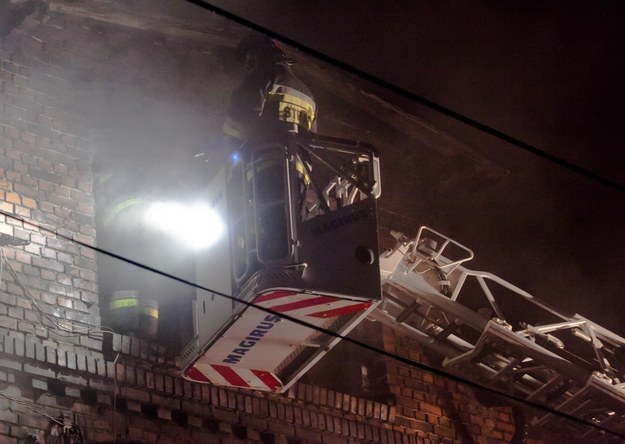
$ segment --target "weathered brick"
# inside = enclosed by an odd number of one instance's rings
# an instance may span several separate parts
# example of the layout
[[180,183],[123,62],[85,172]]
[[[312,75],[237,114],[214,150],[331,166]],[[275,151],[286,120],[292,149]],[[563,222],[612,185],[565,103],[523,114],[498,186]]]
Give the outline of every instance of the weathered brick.
[[[17,328],[17,320],[6,316],[0,316],[0,327],[6,328],[10,330],[16,330]],[[11,343],[10,348],[10,353],[13,353],[13,343]],[[7,350],[7,345],[5,341],[5,350]]]
[[76,413],[83,414],[89,416],[96,416],[98,413],[98,408],[99,407],[76,402],[78,403],[73,404],[72,410],[76,412]]
[[154,389],[161,392],[165,390],[164,383],[164,375],[159,373],[154,373]]
[[299,407],[294,407],[290,405],[285,405],[284,408],[284,416],[287,422],[295,422],[295,410],[299,411]]
[[140,358],[141,340],[137,338],[130,338],[130,355],[137,358]]
[[145,376],[145,387],[149,389],[154,389],[155,387],[155,375],[154,373],[150,371],[146,371]]
[[5,305],[16,305],[17,301],[17,297],[13,294],[9,294],[4,292],[0,292],[0,303],[1,303]]
[[172,414],[171,410],[159,407],[157,410],[157,415],[159,419],[168,420],[168,421],[172,419]]
[[55,364],[58,362],[57,359],[57,349],[54,349],[56,348],[50,346],[46,346],[45,348],[46,356],[46,362],[50,364]]
[[119,380],[119,376],[117,374],[117,367],[115,363],[113,362],[107,361],[105,362],[106,368],[106,376],[110,378]]
[[301,438],[306,441],[313,442],[322,442],[322,435],[318,431],[312,430],[302,427],[295,427],[295,435],[299,438]]
[[164,375],[165,387],[165,392],[169,394],[173,394],[174,392],[174,378],[168,375]]
[[215,419],[226,422],[232,424],[238,423],[239,419],[239,413],[236,411],[228,410],[221,408],[212,408],[212,413]]
[[77,398],[80,398],[81,396],[81,390],[77,388],[68,386],[65,387],[65,392],[66,396]]
[[128,412],[129,411],[139,413],[141,413],[141,407],[142,407],[140,402],[137,402],[133,400],[128,400],[127,405]]
[[47,391],[48,389],[48,385],[46,381],[44,380],[33,378],[31,382],[34,389],[37,389]]
[[121,353],[126,354],[126,355],[130,354],[131,338],[128,336],[123,335],[122,337],[121,335]]
[[202,426],[202,419],[199,417],[193,416],[189,416],[187,421],[189,426],[199,428],[203,427]]
[[339,434],[344,434],[343,429],[343,424],[340,417],[332,417],[332,426],[331,430]]
[[206,403],[211,403],[211,387],[205,384],[199,384],[201,388],[202,396],[202,401]]
[[288,436],[295,436],[295,427],[291,424],[285,423],[281,421],[277,421],[272,419],[267,419],[267,430],[277,434],[280,434]]
[[181,400],[177,398],[171,398],[166,396],[162,396],[157,394],[151,394],[151,401],[153,404],[173,410],[179,410],[181,405]]
[[26,349],[26,357],[30,359],[35,359],[35,342],[32,337],[28,337],[24,343],[24,345]]
[[76,353],[71,352],[67,350],[66,357],[66,367],[72,370],[76,370],[77,368],[77,357]]
[[[31,167],[29,170],[29,174],[33,177],[49,182],[59,184],[61,183],[61,175],[53,173],[35,167]],[[64,199],[51,195],[48,196],[48,200],[53,203],[59,204],[71,208],[75,206],[75,203],[68,199]]]
[[129,399],[142,403],[150,403],[150,394],[144,390],[128,387],[121,387],[120,390],[121,395]]
[[328,433],[324,433],[322,437],[322,442],[325,444],[341,444],[345,443],[345,438],[340,436]]
[[134,367],[130,365],[126,365],[124,369],[124,383],[131,386],[135,386],[136,384],[136,374],[135,369]]
[[20,371],[22,371],[22,365],[20,362],[13,360],[0,358],[0,368],[10,369]]
[[32,262],[34,266],[51,270],[59,272],[64,272],[65,268],[63,264],[58,263],[57,261],[44,258],[39,258],[35,257]]
[[284,421],[286,420],[286,406],[283,404],[281,403],[277,405],[277,418]]
[[81,353],[77,353],[76,356],[76,369],[82,372],[86,372],[87,370],[87,356]]
[[32,365],[26,362],[23,367],[24,372],[40,376],[51,378],[55,378],[56,374],[53,370],[47,367],[36,365]]
[[174,378],[174,395],[180,397],[184,396],[184,388],[183,381],[179,378]]
[[57,380],[61,381],[84,387],[88,386],[88,380],[81,375],[75,373],[60,371],[57,375]]
[[46,360],[46,350],[42,343],[36,342],[34,343],[35,351],[35,359],[39,361],[45,362]]

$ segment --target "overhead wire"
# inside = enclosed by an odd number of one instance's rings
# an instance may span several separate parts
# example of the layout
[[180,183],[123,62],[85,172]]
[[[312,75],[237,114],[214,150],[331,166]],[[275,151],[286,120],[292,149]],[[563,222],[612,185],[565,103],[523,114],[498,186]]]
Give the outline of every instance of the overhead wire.
[[[6,263],[9,273],[14,279],[38,314],[42,324],[49,328],[53,328],[57,330],[59,334],[67,337],[72,336],[81,336],[85,334],[90,336],[94,334],[106,334],[104,333],[115,334],[114,330],[105,326],[96,327],[90,326],[80,326],[76,322],[69,320],[62,322],[56,317],[44,311],[35,297],[31,293],[7,257],[4,248],[0,248],[0,282],[2,282],[2,277],[5,263]],[[44,325],[44,319],[51,324]]]
[[36,414],[43,416],[47,418],[51,421],[57,424],[62,426],[63,422],[58,419],[53,417],[37,408],[32,407],[33,405],[39,407],[39,404],[33,401],[25,401],[5,394],[0,392],[0,397],[1,397],[24,407]]
[[473,388],[485,391],[510,401],[528,406],[533,408],[586,426],[590,426],[602,431],[625,439],[625,434],[620,433],[584,419],[554,409],[536,402],[520,398],[491,387],[485,386],[465,378],[408,358],[387,351],[328,329],[320,327],[284,313],[276,311],[213,289],[179,277],[95,246],[61,233],[54,229],[48,228],[33,222],[26,220],[19,216],[0,210],[0,215],[19,221],[24,224],[34,227],[42,232],[51,234],[65,240],[107,256],[180,283],[205,291],[229,300],[264,312],[338,339],[375,353],[395,360],[407,365]]
[[[53,442],[52,437],[52,436],[65,437],[74,437],[74,441],[78,444],[82,444],[84,441],[81,428],[76,421],[76,415],[74,412],[74,420],[70,421],[68,416],[62,413],[55,418],[44,411],[40,409],[40,404],[34,401],[30,401],[14,397],[0,392],[0,397],[5,399],[28,410],[34,414],[39,415],[48,419],[52,428],[56,427],[59,434],[48,436],[45,441],[46,443]],[[10,403],[9,405],[9,411],[12,411]],[[54,442],[58,442],[58,437]]]
[[625,185],[610,179],[581,166],[575,163],[559,157],[481,122],[426,98],[413,92],[333,57],[275,31],[212,4],[204,0],[185,0],[248,28],[276,39],[298,50],[333,66],[400,95],[443,115],[469,126],[550,162],[570,170],[602,185],[625,194]]

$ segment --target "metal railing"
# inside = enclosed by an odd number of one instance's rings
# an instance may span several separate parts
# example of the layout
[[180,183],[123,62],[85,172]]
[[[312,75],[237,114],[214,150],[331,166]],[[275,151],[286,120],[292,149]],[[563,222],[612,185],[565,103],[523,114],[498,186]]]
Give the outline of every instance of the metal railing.
[[[466,268],[464,264],[474,257],[471,249],[428,227],[421,227],[415,238],[409,239],[400,233],[393,233],[399,244],[381,256],[383,300],[374,317],[406,333],[424,345],[432,348],[443,356],[443,367],[493,388],[546,407],[582,419],[574,433],[587,439],[599,433],[593,424],[619,432],[625,429],[625,386],[621,379],[625,373],[625,339],[596,323],[577,314],[567,315],[520,288],[493,274]],[[532,424],[547,427],[562,427],[562,418],[552,414],[534,417]]]

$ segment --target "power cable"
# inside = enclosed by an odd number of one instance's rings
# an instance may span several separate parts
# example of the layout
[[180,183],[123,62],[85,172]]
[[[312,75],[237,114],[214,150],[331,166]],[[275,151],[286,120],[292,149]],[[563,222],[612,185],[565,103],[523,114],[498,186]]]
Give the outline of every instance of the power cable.
[[185,0],[255,31],[264,34],[281,41],[307,54],[372,83],[410,99],[430,109],[526,151],[541,158],[572,171],[605,186],[616,190],[625,194],[625,185],[609,179],[581,166],[554,155],[467,116],[394,84],[312,48],[290,38],[207,2],[203,0]]
[[[43,325],[49,328],[55,329],[60,335],[68,337],[73,336],[81,336],[85,334],[89,336],[93,334],[113,334],[116,332],[108,327],[102,326],[98,328],[90,326],[76,326],[77,322],[69,321],[61,322],[55,317],[44,311],[37,300],[30,292],[8,259],[2,247],[0,247],[0,282],[2,282],[3,263],[6,263],[10,274],[24,293],[24,294],[30,301],[32,305],[36,310]],[[44,319],[53,325],[44,325]]]
[[625,439],[625,434],[608,429],[600,425],[551,408],[532,401],[526,400],[490,387],[485,386],[467,379],[398,355],[324,328],[309,323],[286,314],[238,298],[176,276],[124,257],[114,253],[62,234],[57,231],[26,220],[16,215],[0,210],[0,215],[10,218],[62,239],[131,265],[185,285],[211,293],[218,296],[264,312],[316,331],[339,339],[380,355],[387,357],[405,364],[467,386],[488,392],[514,402],[523,404],[536,409],[586,426],[590,426],[602,431]]
[[[73,421],[67,416],[62,413],[55,418],[40,409],[40,405],[34,401],[25,400],[10,396],[0,392],[0,397],[10,402],[25,408],[33,413],[47,418],[50,422],[51,430],[51,435],[46,439],[45,443],[58,442],[62,437],[65,442],[70,442],[65,439],[72,438],[74,443],[79,444],[83,444],[84,440],[81,427],[77,424],[75,412]],[[7,410],[12,411],[10,403]],[[56,439],[52,439],[52,436],[56,436]]]
[[26,408],[31,411],[39,415],[43,416],[47,418],[52,422],[57,424],[63,427],[63,421],[53,417],[42,411],[37,408],[31,407],[34,406],[40,407],[38,406],[40,405],[33,401],[27,401],[10,396],[0,392],[0,397],[15,403]]

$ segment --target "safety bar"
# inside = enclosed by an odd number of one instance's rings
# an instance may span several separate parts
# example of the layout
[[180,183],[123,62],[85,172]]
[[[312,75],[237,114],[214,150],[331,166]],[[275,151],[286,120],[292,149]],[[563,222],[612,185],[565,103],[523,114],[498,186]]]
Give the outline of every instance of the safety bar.
[[[467,247],[436,231],[423,225],[419,230],[410,251],[410,256],[409,260],[414,262],[407,271],[414,271],[422,261],[433,267],[440,269],[449,275],[452,272],[463,263],[473,259],[474,255],[473,251]],[[459,259],[453,260],[443,256],[443,252],[450,246],[456,246],[462,252],[466,253],[466,257],[462,255]],[[437,241],[443,241],[439,246]],[[428,233],[430,236],[434,235],[434,237],[427,237]]]

